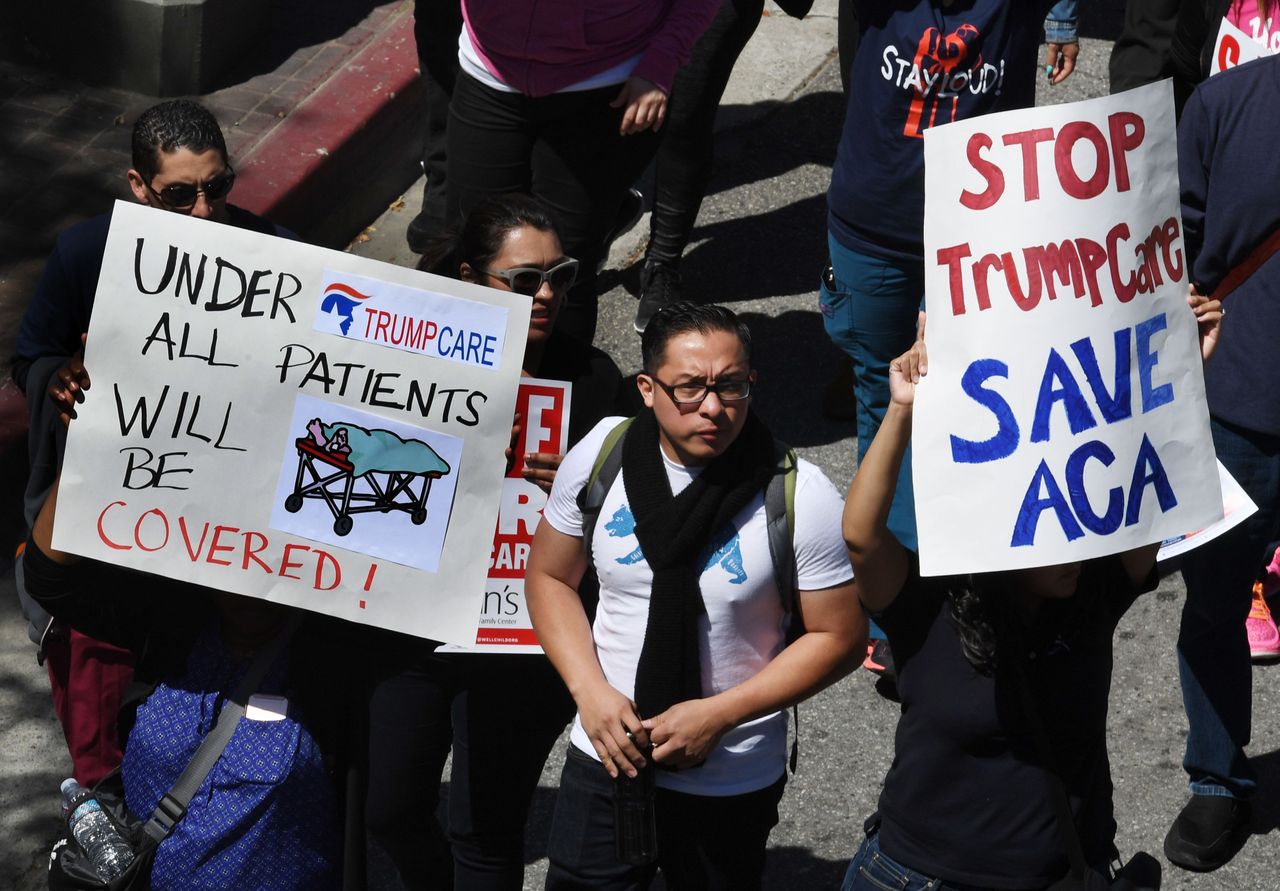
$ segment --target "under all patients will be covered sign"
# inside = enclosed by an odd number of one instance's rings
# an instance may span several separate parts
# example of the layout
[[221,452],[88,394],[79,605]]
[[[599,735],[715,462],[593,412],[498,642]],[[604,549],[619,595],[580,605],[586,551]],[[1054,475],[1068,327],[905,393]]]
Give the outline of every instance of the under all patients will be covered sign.
[[69,434],[54,536],[55,547],[88,557],[425,637],[467,644],[475,639],[477,595],[484,590],[528,322],[530,299],[215,223],[120,203],[114,210],[84,358],[93,383]]
[[928,377],[918,390],[913,439],[913,468],[922,573],[928,575],[1009,569],[1087,559],[1155,542],[1210,524],[1223,515],[1208,421],[1196,324],[1186,303],[1190,277],[1181,234],[1173,101],[1167,82],[1098,100],[991,115],[926,131],[925,235]]

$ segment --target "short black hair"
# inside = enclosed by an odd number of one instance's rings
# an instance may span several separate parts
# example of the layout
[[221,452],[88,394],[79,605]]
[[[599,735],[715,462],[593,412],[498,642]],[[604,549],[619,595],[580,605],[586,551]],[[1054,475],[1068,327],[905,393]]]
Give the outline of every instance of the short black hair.
[[208,109],[193,101],[185,99],[176,99],[159,103],[145,110],[135,122],[132,133],[132,166],[148,185],[160,170],[160,152],[171,153],[183,148],[198,154],[215,148],[226,163],[227,151],[224,137],[215,117]]
[[667,345],[672,338],[691,331],[707,334],[717,331],[724,331],[734,335],[739,339],[748,363],[751,358],[751,335],[748,328],[733,311],[723,306],[711,304],[700,304],[684,301],[671,304],[658,311],[650,320],[641,337],[642,362],[645,373],[652,375],[663,362]]

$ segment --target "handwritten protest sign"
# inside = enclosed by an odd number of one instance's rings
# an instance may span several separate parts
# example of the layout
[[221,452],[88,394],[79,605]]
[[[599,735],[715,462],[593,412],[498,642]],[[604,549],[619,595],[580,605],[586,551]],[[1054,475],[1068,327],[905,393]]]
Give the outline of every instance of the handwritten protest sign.
[[92,558],[422,636],[467,643],[475,637],[475,592],[484,586],[529,315],[530,299],[176,214],[120,203],[115,205],[85,354],[93,386],[69,433],[54,539],[55,547]]
[[1216,74],[1233,67],[1280,52],[1280,30],[1270,34],[1261,29],[1261,42],[1224,18],[1217,36],[1210,65],[1210,75]]
[[913,440],[913,469],[922,574],[930,575],[1048,565],[1114,553],[1206,526],[1224,515],[1209,428],[1195,318],[1187,306],[1188,266],[1182,243],[1171,87],[1165,83],[1082,103],[991,115],[932,129],[925,134],[926,174],[925,258],[929,374],[918,391]]
[[484,653],[542,653],[525,604],[524,585],[527,562],[536,529],[548,497],[542,489],[522,477],[525,453],[563,454],[568,451],[569,419],[571,384],[566,382],[525,378],[520,383],[516,409],[523,421],[514,453],[518,456],[503,482],[503,493],[493,545],[487,584],[483,593],[474,643],[470,646],[450,645],[440,651]]

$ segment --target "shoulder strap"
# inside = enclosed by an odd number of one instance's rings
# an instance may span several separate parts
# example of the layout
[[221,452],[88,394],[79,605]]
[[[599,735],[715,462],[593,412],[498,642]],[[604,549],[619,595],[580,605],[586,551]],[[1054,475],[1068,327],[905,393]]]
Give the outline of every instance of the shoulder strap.
[[222,708],[212,730],[208,733],[195,754],[171,789],[162,797],[144,828],[148,836],[158,842],[164,839],[186,812],[191,799],[224,751],[245,711],[245,705],[302,621],[303,613],[296,612],[275,639],[257,655],[240,683]]
[[1277,229],[1266,239],[1254,248],[1246,258],[1229,272],[1212,294],[1213,298],[1223,301],[1235,290],[1253,275],[1271,256],[1280,251],[1280,229]]
[[578,495],[578,505],[583,516],[583,544],[588,566],[592,565],[592,545],[595,527],[604,499],[620,472],[622,463],[621,443],[634,418],[628,418],[620,423],[606,435],[586,483]]
[[784,608],[790,617],[789,641],[795,639],[804,630],[796,605],[797,578],[794,545],[794,526],[797,461],[794,450],[779,441],[776,445],[777,453],[777,467],[765,490],[766,528],[775,577]]

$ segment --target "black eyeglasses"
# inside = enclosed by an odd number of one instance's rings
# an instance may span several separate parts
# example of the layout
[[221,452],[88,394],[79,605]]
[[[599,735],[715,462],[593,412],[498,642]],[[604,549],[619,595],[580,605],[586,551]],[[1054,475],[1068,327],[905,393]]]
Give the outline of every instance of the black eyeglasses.
[[147,187],[165,207],[177,210],[184,210],[194,206],[199,195],[203,194],[207,202],[211,204],[225,197],[234,185],[236,174],[229,164],[224,171],[211,178],[201,186],[185,183],[174,183],[157,191],[149,185]]
[[506,281],[512,291],[531,297],[536,294],[544,282],[548,282],[554,291],[563,292],[570,288],[576,280],[579,264],[577,259],[568,258],[549,269],[544,270],[536,267],[515,267],[504,270],[483,269],[483,273]]
[[712,384],[696,381],[670,386],[651,376],[654,382],[678,405],[692,405],[701,404],[709,393],[714,392],[722,403],[739,401],[745,399],[751,394],[752,382],[748,379],[740,379],[722,380]]

